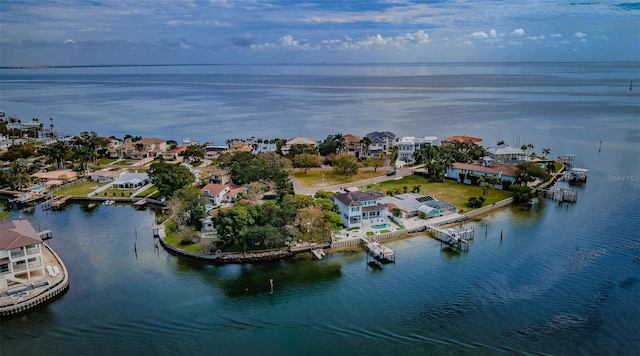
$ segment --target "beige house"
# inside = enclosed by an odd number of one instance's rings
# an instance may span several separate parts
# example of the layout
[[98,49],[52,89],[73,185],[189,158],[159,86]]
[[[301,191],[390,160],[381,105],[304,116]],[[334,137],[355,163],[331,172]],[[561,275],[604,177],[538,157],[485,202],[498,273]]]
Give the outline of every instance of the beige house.
[[365,156],[366,150],[366,145],[362,141],[362,137],[352,134],[343,135],[344,141],[344,147],[341,152],[357,158],[361,158]]
[[50,187],[67,183],[78,179],[78,173],[74,171],[70,170],[57,170],[53,171],[45,172],[40,172],[32,174],[31,176],[35,184],[45,184]]
[[296,137],[294,138],[289,140],[282,146],[281,150],[283,155],[288,155],[292,147],[296,145],[304,145],[309,147],[315,149],[317,145],[317,141],[311,138],[305,137]]
[[144,138],[136,142],[128,141],[120,145],[108,148],[108,154],[110,158],[129,159],[134,159],[138,160],[150,157],[155,157],[167,151],[167,140],[156,138]]

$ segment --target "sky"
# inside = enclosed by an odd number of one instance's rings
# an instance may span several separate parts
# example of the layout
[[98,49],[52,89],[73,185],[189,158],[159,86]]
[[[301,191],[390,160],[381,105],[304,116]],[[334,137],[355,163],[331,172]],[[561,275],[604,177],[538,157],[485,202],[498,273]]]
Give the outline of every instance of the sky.
[[0,66],[64,65],[263,63],[333,63],[559,61],[640,61],[640,1],[595,1],[505,0],[473,1],[451,0],[310,0],[304,1],[278,0],[1,0],[0,5]]

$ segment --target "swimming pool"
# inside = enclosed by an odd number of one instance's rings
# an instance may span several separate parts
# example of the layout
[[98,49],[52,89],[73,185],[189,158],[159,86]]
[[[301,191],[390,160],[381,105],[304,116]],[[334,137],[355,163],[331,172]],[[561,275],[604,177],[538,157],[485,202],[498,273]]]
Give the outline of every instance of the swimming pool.
[[381,224],[372,225],[372,228],[377,229],[383,229],[391,227],[389,223],[383,223]]
[[48,187],[44,184],[40,184],[40,185],[32,187],[31,186],[31,191],[40,191],[45,189]]

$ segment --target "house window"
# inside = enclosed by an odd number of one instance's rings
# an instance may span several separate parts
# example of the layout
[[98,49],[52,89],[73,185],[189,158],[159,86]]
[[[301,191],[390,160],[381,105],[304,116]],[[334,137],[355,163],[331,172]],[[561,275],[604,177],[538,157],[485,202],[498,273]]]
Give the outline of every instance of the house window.
[[8,273],[9,271],[9,265],[7,264],[0,264],[0,274]]
[[352,207],[351,210],[351,212],[357,212],[359,211],[359,207]]

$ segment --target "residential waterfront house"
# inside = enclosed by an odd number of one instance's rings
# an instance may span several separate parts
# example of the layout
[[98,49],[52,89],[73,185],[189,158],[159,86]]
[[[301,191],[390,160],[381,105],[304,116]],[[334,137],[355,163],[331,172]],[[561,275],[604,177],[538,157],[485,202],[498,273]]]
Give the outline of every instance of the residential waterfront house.
[[111,188],[115,189],[124,190],[136,190],[141,188],[150,183],[150,179],[147,173],[127,172],[122,175],[119,179],[115,181],[111,184]]
[[45,277],[45,268],[42,255],[42,246],[43,242],[40,234],[36,232],[28,220],[12,220],[0,224],[0,290],[7,288],[9,284],[15,282],[20,283],[24,283],[33,277]]
[[200,189],[201,193],[206,197],[211,205],[216,206],[227,203],[231,203],[235,200],[239,198],[247,189],[244,187],[233,184],[217,184],[209,183]]
[[414,153],[418,150],[431,146],[437,145],[437,140],[438,140],[436,136],[427,136],[420,138],[415,137],[411,136],[406,136],[401,139],[397,144],[398,150],[398,155],[397,160],[405,163],[410,164],[414,163]]
[[380,199],[383,195],[376,192],[368,192],[357,191],[353,192],[340,192],[333,195],[332,200],[339,210],[343,225],[348,228],[357,227],[361,227],[375,223],[387,218],[388,213],[386,205],[380,203]]
[[453,136],[445,138],[440,141],[441,146],[452,146],[456,144],[457,143],[473,143],[479,145],[482,143],[482,139],[480,138],[465,135],[459,136],[461,135],[455,135],[457,136]]
[[241,142],[236,142],[229,147],[223,152],[226,153],[233,154],[241,152],[252,152],[254,147],[250,144],[245,143]]
[[364,157],[365,155],[366,149],[365,145],[362,141],[361,137],[353,134],[347,134],[343,136],[344,142],[344,146],[340,153],[346,154],[358,158]]
[[126,170],[114,170],[102,169],[89,174],[91,180],[95,182],[113,182],[119,180],[126,172]]
[[[456,162],[446,170],[445,177],[464,183],[468,184],[472,183],[470,179],[463,177],[472,174],[483,177],[488,177],[497,178],[501,182],[493,187],[496,189],[502,189],[506,186],[511,186],[515,181],[517,166],[516,164],[512,164],[494,163],[488,166]],[[504,181],[508,181],[510,183],[504,183]]]
[[179,160],[179,158],[183,155],[187,148],[187,146],[178,146],[180,147],[170,148],[163,152],[161,152],[161,157],[166,160]]
[[204,153],[205,151],[204,159],[212,160],[213,159],[217,159],[221,153],[225,151],[228,147],[227,146],[217,145],[208,145],[204,147]]
[[369,157],[377,158],[382,156],[383,154],[389,156],[393,147],[395,147],[397,143],[397,139],[395,134],[387,131],[383,132],[375,131],[366,135],[369,139],[371,143],[368,150],[369,152]]
[[385,196],[380,199],[381,203],[386,205],[391,213],[397,207],[401,213],[401,218],[410,218],[416,216],[421,212],[425,213],[425,217],[429,218],[443,215],[456,211],[456,207],[447,202],[438,200],[431,195],[422,195],[415,193],[406,193],[393,196]]
[[277,145],[274,140],[270,141],[271,140],[267,140],[261,141],[263,140],[259,139],[254,143],[254,148],[253,153],[255,154],[271,152],[276,152],[277,150]]
[[296,145],[302,145],[306,146],[310,149],[315,149],[317,146],[317,141],[313,139],[306,137],[296,137],[289,140],[282,146],[281,150],[283,155],[288,155],[292,147]]
[[224,199],[224,195],[231,189],[225,184],[219,184],[209,183],[200,189],[200,191],[207,199],[211,205],[216,206],[221,205]]
[[48,187],[60,185],[77,180],[78,178],[78,173],[72,170],[56,170],[54,171],[42,172],[38,172],[31,175],[33,181],[37,184],[44,184]]
[[225,185],[231,182],[231,172],[225,169],[221,169],[223,170],[218,170],[209,174],[207,178],[210,184],[211,183]]
[[518,162],[526,160],[526,152],[520,148],[512,147],[506,144],[502,144],[491,148],[487,148],[487,153],[490,159],[497,162]]
[[[107,151],[110,158],[129,159],[133,159],[138,160],[157,156],[168,150],[167,149],[167,140],[156,138],[143,138],[137,141],[128,141],[120,145],[113,147],[109,147]],[[138,147],[141,143],[142,146]]]

